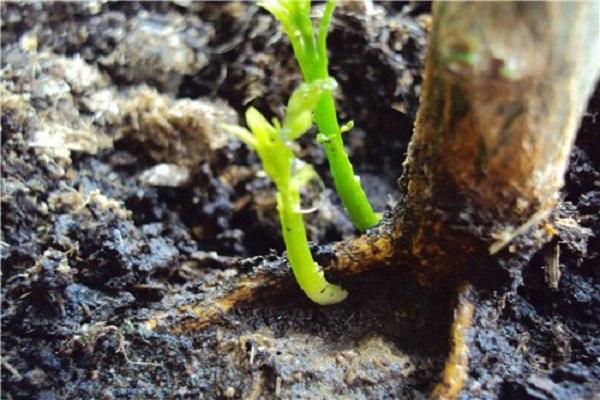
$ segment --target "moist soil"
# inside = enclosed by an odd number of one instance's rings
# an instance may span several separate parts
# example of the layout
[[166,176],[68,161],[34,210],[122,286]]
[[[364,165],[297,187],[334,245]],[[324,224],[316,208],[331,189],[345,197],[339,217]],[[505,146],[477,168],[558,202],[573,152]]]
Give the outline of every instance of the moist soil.
[[[421,288],[405,264],[368,272],[343,282],[351,294],[346,303],[326,308],[309,303],[293,283],[262,290],[260,297],[239,305],[204,328],[184,333],[148,322],[174,311],[209,303],[221,287],[260,266],[271,265],[286,273],[272,187],[251,150],[218,128],[222,122],[235,123],[249,104],[279,118],[289,93],[301,79],[287,40],[269,15],[249,3],[176,3],[2,3],[1,89],[2,93],[2,240],[2,399],[291,398],[425,398],[438,381],[446,358],[455,296],[450,288]],[[600,379],[600,90],[596,90],[579,132],[557,214],[562,227],[556,238],[534,254],[504,251],[475,286],[476,314],[467,339],[470,350],[469,377],[459,398],[540,399],[598,398]],[[342,122],[353,118],[356,127],[345,138],[353,162],[376,209],[390,211],[402,198],[396,186],[417,107],[430,17],[427,3],[348,3],[338,5],[329,39],[331,72],[340,85],[337,97]],[[300,142],[299,154],[314,165],[322,178],[305,191],[306,206],[318,208],[306,217],[309,235],[316,248],[356,235],[333,191],[324,154],[309,135]]]

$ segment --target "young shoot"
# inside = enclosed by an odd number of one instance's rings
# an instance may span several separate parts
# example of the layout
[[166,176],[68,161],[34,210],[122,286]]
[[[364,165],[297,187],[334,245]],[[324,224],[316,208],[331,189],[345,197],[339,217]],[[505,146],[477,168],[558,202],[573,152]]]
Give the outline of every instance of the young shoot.
[[322,305],[334,304],[343,301],[347,296],[347,292],[341,287],[327,282],[319,265],[314,261],[308,244],[301,206],[301,189],[317,176],[313,168],[295,157],[288,143],[304,134],[312,126],[312,112],[323,91],[330,90],[335,83],[332,79],[316,80],[310,84],[302,84],[292,95],[282,124],[275,118],[271,124],[259,111],[251,107],[246,111],[245,118],[249,130],[239,126],[224,125],[225,129],[237,136],[257,152],[265,171],[274,182],[277,190],[276,200],[288,259],[299,286],[312,301]]
[[[379,218],[372,208],[360,183],[359,177],[354,174],[353,167],[345,150],[342,135],[352,124],[344,125],[345,130],[341,128],[338,122],[335,104],[331,88],[324,91],[314,111],[314,119],[319,131],[317,139],[323,146],[328,160],[336,189],[355,227],[362,231],[378,223]],[[335,5],[335,0],[327,0],[316,34],[310,18],[311,5],[309,0],[263,0],[258,3],[279,20],[291,43],[295,55],[306,83],[310,83],[317,80],[330,79],[328,68],[328,59],[326,43],[326,38]]]

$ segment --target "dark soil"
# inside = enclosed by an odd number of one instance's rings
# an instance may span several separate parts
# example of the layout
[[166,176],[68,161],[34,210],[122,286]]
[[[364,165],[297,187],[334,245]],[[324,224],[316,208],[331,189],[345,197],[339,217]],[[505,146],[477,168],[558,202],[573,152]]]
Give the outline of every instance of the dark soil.
[[[285,269],[272,185],[261,173],[255,154],[219,129],[220,121],[234,122],[250,103],[269,115],[279,115],[289,93],[300,79],[289,45],[270,16],[249,3],[20,3],[2,2],[1,90],[2,156],[2,399],[220,398],[425,398],[438,380],[448,352],[448,331],[453,311],[453,290],[420,288],[406,268],[379,270],[343,283],[352,294],[342,305],[324,308],[312,304],[293,286],[266,291],[262,299],[243,305],[200,332],[181,334],[148,323],[152,318],[208,300],[216,287],[262,264]],[[460,398],[597,399],[600,388],[600,93],[597,89],[579,133],[559,211],[560,235],[533,256],[504,254],[497,259],[499,275],[476,287],[476,318],[468,340],[471,351],[469,378]],[[341,88],[338,97],[342,121],[353,119],[357,128],[346,138],[354,162],[377,209],[390,209],[400,198],[396,185],[417,106],[429,19],[427,5],[404,3],[371,4],[347,3],[338,6],[330,39],[331,69]],[[324,182],[307,192],[307,202],[323,201],[317,212],[306,217],[311,240],[323,245],[355,234],[334,193],[322,189],[332,185],[323,152],[308,138],[303,144],[303,157],[315,164]],[[558,285],[550,278],[546,267],[557,246],[560,250]],[[155,167],[162,164],[168,172],[166,179]]]

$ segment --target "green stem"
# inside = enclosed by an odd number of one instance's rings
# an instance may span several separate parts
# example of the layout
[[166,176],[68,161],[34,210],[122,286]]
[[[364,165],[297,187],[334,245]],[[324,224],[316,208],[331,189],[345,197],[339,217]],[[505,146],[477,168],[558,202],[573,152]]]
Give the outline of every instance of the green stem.
[[331,173],[333,177],[336,190],[349,214],[350,218],[357,229],[363,231],[373,226],[379,222],[379,218],[372,208],[358,178],[354,173],[353,167],[345,150],[340,128],[337,119],[333,95],[327,91],[321,98],[316,108],[314,118],[320,132],[326,136],[328,140],[322,141],[329,164]]
[[[344,147],[341,130],[338,122],[335,102],[331,92],[324,92],[315,110],[314,120],[319,130],[327,139],[322,141],[329,164],[330,170],[333,177],[336,190],[354,225],[359,230],[364,231],[379,222],[379,217],[373,210],[363,189],[359,179],[354,173],[353,167]],[[300,66],[305,82],[310,83],[320,79],[329,79],[327,50],[326,49],[326,34],[335,5],[335,0],[328,0],[325,11],[318,30],[316,51],[307,51],[301,57],[296,51],[296,57]],[[310,46],[312,50],[315,46]]]
[[[345,150],[337,118],[334,100],[331,92],[324,92],[314,112],[314,119],[324,140],[322,140],[329,163],[336,189],[353,223],[358,229],[363,231],[379,222],[379,217],[373,210],[363,190],[359,180],[354,174],[353,167]],[[325,6],[323,16],[318,26],[316,38],[310,17],[310,0],[271,1],[265,0],[261,4],[272,12],[274,16],[280,20],[288,36],[306,83],[311,83],[320,79],[329,79],[326,40],[328,30],[336,3],[336,0],[328,0]]]
[[313,259],[308,243],[302,213],[294,206],[300,204],[300,190],[289,186],[288,188],[278,188],[277,203],[288,259],[290,263],[295,277],[301,288],[312,301],[322,305],[334,304],[343,301],[347,296],[347,292],[339,286],[328,283],[318,265]]

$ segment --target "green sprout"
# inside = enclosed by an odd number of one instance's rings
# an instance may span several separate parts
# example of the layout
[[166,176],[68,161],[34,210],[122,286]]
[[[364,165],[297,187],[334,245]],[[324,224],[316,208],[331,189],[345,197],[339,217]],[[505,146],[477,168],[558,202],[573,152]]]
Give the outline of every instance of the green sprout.
[[314,261],[308,244],[301,206],[301,188],[316,177],[316,173],[311,166],[296,158],[288,143],[304,134],[312,125],[312,113],[320,97],[327,91],[335,88],[335,81],[331,79],[313,81],[309,84],[302,84],[290,97],[285,117],[282,125],[275,117],[271,123],[257,110],[252,107],[248,108],[245,114],[246,123],[249,130],[239,126],[224,125],[225,129],[237,136],[257,152],[266,172],[274,182],[277,190],[277,206],[288,259],[299,286],[312,301],[322,305],[334,304],[343,301],[347,296],[347,292],[342,287],[328,283],[318,264]]
[[[328,89],[324,91],[314,110],[314,120],[317,125],[319,132],[317,139],[323,146],[328,160],[336,189],[355,227],[362,231],[378,223],[379,217],[373,210],[361,185],[359,177],[354,174],[354,170],[344,147],[342,133],[352,127],[351,123],[341,128],[338,122],[332,90]],[[311,5],[310,0],[263,0],[258,4],[266,9],[279,20],[289,39],[306,83],[314,82],[318,80],[329,79],[326,38],[335,5],[335,0],[328,0],[315,35],[310,16]]]

